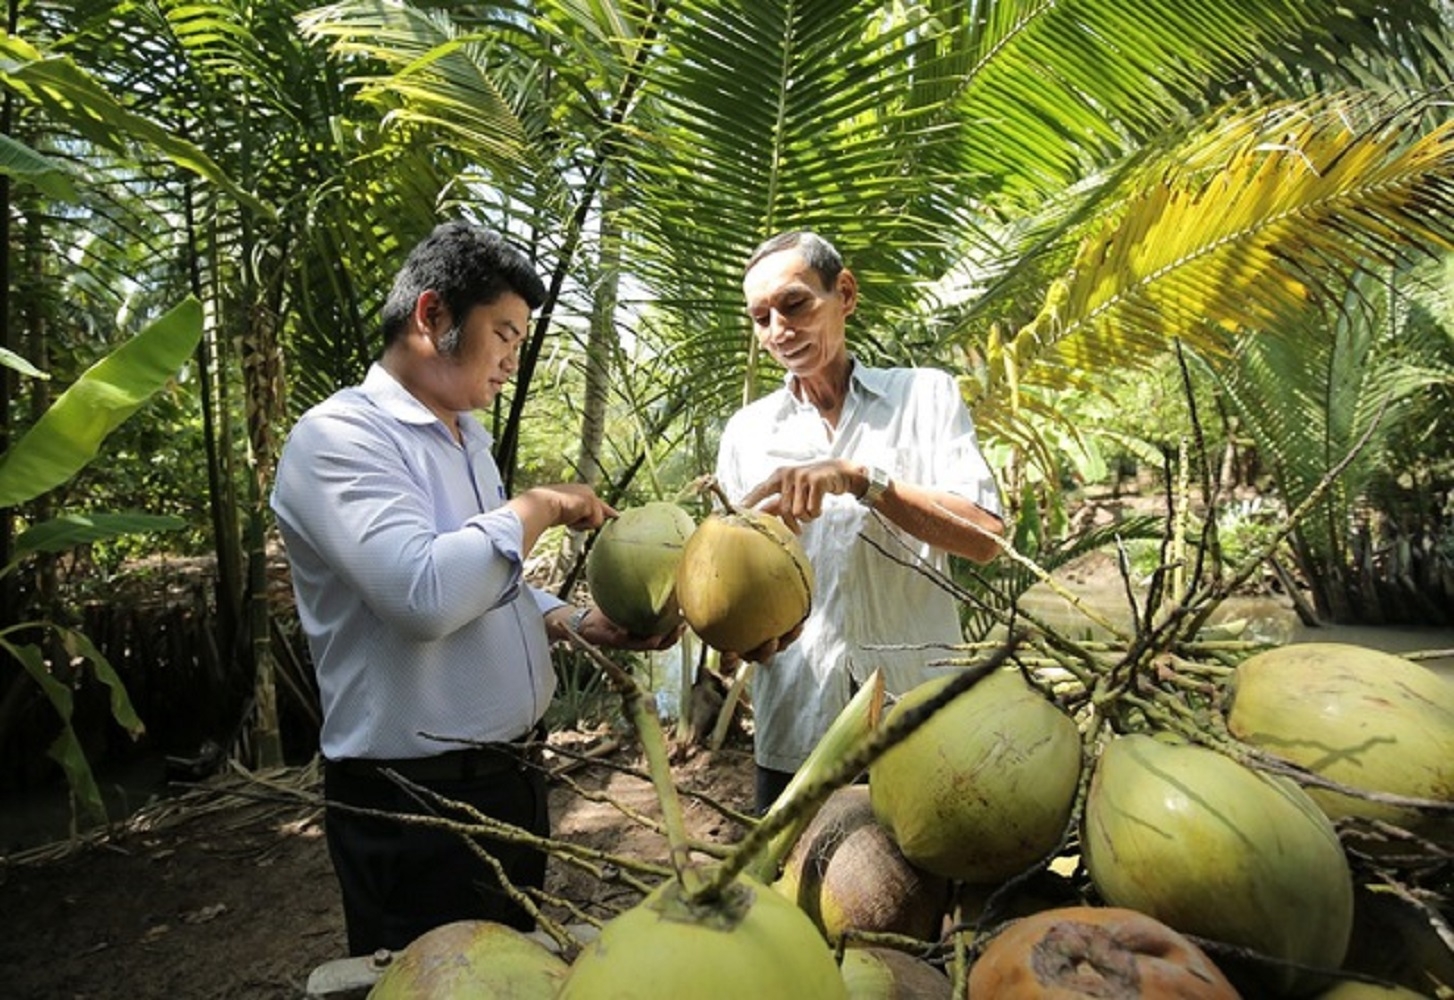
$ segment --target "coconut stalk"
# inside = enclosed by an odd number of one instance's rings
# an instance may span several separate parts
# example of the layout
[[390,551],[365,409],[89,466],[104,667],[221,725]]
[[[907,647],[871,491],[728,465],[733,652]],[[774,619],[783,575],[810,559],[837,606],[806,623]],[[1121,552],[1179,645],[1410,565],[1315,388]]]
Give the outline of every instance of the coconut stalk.
[[764,815],[764,821],[771,820],[777,813],[794,809],[794,818],[771,839],[765,848],[747,867],[748,872],[766,884],[776,879],[783,860],[816,814],[821,802],[812,808],[795,809],[795,803],[805,789],[829,779],[840,762],[869,737],[878,726],[882,715],[885,688],[881,670],[876,670],[839,714],[805,761]]
[[691,865],[691,844],[687,833],[683,809],[672,778],[666,742],[656,711],[655,703],[630,674],[603,654],[596,647],[567,625],[566,632],[571,641],[603,670],[622,698],[623,707],[636,729],[663,815],[663,823],[668,843],[670,866],[683,886],[690,890],[699,879]]
[[873,729],[836,759],[824,761],[819,776],[803,782],[792,796],[784,794],[780,808],[776,808],[748,833],[723,863],[713,870],[699,887],[690,893],[693,899],[705,900],[718,897],[791,825],[807,822],[833,791],[851,781],[888,750],[909,736],[940,709],[1007,662],[1018,645],[1019,635],[1012,633],[1002,646],[981,663],[955,674],[942,690],[893,720]]

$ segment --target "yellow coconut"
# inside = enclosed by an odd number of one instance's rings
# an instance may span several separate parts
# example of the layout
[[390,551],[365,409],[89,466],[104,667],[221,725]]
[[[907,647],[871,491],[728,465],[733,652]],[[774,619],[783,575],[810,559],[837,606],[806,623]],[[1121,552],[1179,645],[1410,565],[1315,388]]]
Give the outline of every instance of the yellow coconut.
[[[1454,801],[1454,685],[1420,664],[1388,653],[1341,643],[1304,643],[1275,648],[1246,658],[1237,668],[1227,725],[1238,737],[1349,787],[1413,798]],[[1431,835],[1449,836],[1450,823],[1437,823],[1419,812],[1310,787],[1309,793],[1331,818],[1359,817],[1389,822]]]
[[812,569],[798,539],[777,516],[750,509],[741,509],[707,516],[688,539],[677,568],[676,595],[686,621],[702,640],[719,651],[739,654],[753,650],[765,642],[788,633],[809,615],[814,584]]
[[695,1000],[767,1000],[771,998],[846,1000],[846,988],[833,954],[812,921],[779,893],[743,875],[731,885],[721,899],[708,903],[692,903],[676,879],[669,879],[638,904],[606,923],[597,939],[586,946],[573,963],[558,998],[562,1000],[650,1000],[687,997]]
[[443,997],[470,997],[485,1000],[552,1000],[557,994],[569,968],[564,961],[538,941],[510,927],[489,921],[467,920],[444,924],[416,938],[395,958],[368,994],[369,1000],[436,1000]]
[[903,952],[885,948],[855,947],[846,948],[841,963],[841,973],[846,986],[849,1000],[952,1000],[952,983],[946,975],[928,962]]
[[[1348,945],[1354,914],[1354,894],[1347,859],[1332,824],[1305,792],[1289,780],[1261,774],[1211,749],[1139,735],[1116,737],[1100,754],[1086,801],[1081,842],[1084,862],[1099,893],[1110,905],[1138,910],[1184,933],[1248,948],[1285,962],[1325,969],[1340,967]],[[1310,979],[1290,966],[1259,966],[1267,994],[1308,988]]]
[[[1000,882],[1025,870],[1056,847],[1069,821],[1081,768],[1080,735],[1074,722],[1025,681],[1017,670],[1005,669],[989,675],[936,713],[928,721],[870,765],[870,789],[873,812],[911,862],[932,873],[973,883]],[[886,722],[937,694],[951,679],[947,674],[924,683],[904,695],[891,711]]]
[[676,627],[681,617],[675,592],[676,569],[686,543],[696,525],[686,510],[670,502],[656,501],[625,510],[601,528],[587,557],[586,578],[593,599],[602,612],[636,636],[664,635]]
[[834,790],[796,842],[774,887],[811,916],[831,943],[837,943],[846,931],[891,933],[937,941],[949,899],[949,884],[944,878],[930,874],[909,862],[883,827],[875,820],[866,785],[851,785]]

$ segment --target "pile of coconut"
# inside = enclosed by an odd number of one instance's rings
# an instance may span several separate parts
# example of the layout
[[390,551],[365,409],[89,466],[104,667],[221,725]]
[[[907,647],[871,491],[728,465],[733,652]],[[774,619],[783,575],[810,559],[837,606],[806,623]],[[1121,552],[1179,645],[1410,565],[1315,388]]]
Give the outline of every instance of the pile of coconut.
[[[670,873],[586,942],[556,939],[553,947],[493,924],[450,925],[416,941],[379,981],[372,995],[574,998],[976,998],[1384,998],[1454,996],[1454,962],[1442,910],[1454,808],[1454,686],[1414,660],[1340,643],[1304,644],[1201,656],[1191,634],[1148,651],[1134,642],[1073,646],[1010,630],[1001,642],[963,650],[955,668],[889,702],[877,677],[862,688],[781,797],[726,859],[697,859],[685,835],[654,707],[614,668],[654,776],[672,849]],[[623,512],[594,542],[587,573],[594,599],[611,617],[642,634],[664,634],[684,621],[712,648],[740,654],[796,626],[812,606],[812,573],[794,536],[771,514],[722,508],[697,521],[676,504],[658,503]]]

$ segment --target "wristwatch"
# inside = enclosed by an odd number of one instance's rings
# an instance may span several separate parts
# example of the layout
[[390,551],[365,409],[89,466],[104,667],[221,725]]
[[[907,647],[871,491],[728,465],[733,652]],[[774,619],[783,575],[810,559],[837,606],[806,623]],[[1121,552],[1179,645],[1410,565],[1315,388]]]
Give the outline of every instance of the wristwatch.
[[890,487],[891,481],[889,473],[883,469],[872,465],[866,466],[867,486],[862,494],[858,498],[867,508],[872,509],[876,507],[885,491]]
[[590,606],[577,608],[570,616],[568,620],[568,625],[570,630],[579,634],[582,626],[590,611]]

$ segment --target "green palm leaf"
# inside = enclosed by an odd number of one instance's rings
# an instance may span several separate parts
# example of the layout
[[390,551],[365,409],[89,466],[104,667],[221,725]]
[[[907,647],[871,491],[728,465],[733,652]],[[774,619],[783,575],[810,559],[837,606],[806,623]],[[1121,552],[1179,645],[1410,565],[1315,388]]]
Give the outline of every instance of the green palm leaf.
[[10,507],[33,498],[67,481],[97,454],[103,440],[172,378],[193,353],[202,332],[202,311],[199,303],[189,299],[152,323],[81,376],[50,407],[35,425],[0,458],[0,507]]
[[1454,127],[1445,125],[1419,132],[1406,114],[1366,118],[1364,127],[1355,127],[1359,102],[1337,97],[1231,114],[1213,124],[1205,139],[1177,153],[1179,164],[1144,186],[1082,244],[1070,275],[1053,287],[1038,317],[1005,340],[992,337],[987,350],[991,377],[983,389],[988,400],[1034,380],[1054,387],[1081,383],[1080,374],[1105,365],[1126,365],[1164,350],[1174,338],[1204,353],[1227,353],[1238,333],[1276,329],[1303,315],[1315,300],[1337,295],[1348,273],[1366,261],[1399,262],[1454,246]]

